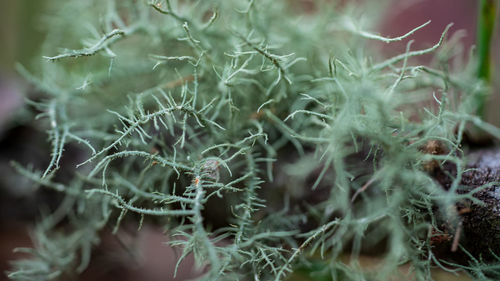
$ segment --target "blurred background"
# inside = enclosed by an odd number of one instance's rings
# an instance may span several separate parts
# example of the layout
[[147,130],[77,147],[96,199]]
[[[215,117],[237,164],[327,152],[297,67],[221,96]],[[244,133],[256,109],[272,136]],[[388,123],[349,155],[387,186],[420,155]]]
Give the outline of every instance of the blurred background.
[[[20,63],[29,69],[32,64],[43,59],[38,50],[45,37],[46,31],[41,23],[43,18],[52,16],[51,0],[0,0],[0,7],[0,241],[0,280],[6,280],[4,272],[9,269],[8,261],[21,256],[12,252],[13,248],[31,246],[30,231],[40,215],[41,209],[57,202],[57,196],[51,192],[34,189],[31,183],[13,171],[9,163],[12,160],[41,169],[45,168],[48,160],[49,145],[45,133],[32,122],[32,116],[25,107],[24,96],[30,89],[30,85],[19,76],[15,69],[15,64]],[[453,22],[452,34],[460,30],[465,33],[461,40],[467,51],[474,45],[476,37],[476,25],[478,1],[464,0],[395,0],[388,2],[386,12],[379,24],[370,31],[389,37],[401,35],[429,20],[433,20],[431,24],[413,35],[415,49],[429,46],[435,43],[448,23]],[[101,270],[93,261],[81,280],[165,280],[163,276],[171,276],[172,266],[164,266],[174,263],[175,254],[167,247],[155,247],[165,241],[160,230],[147,226],[140,235],[138,242],[141,246],[143,259],[135,263],[133,268],[126,271]],[[487,121],[500,127],[500,51],[492,54],[497,67],[493,72],[494,93],[490,98],[487,110]],[[396,43],[388,45],[374,42],[374,47],[379,49],[386,57],[405,50],[406,42]],[[443,273],[436,273],[436,280],[470,280],[465,277],[451,277]],[[119,247],[117,242],[110,238],[104,238],[105,241],[115,241],[106,243],[99,251],[105,251],[107,247]],[[500,34],[497,22],[494,50],[500,50]],[[300,4],[306,7],[314,7],[314,0],[302,0]],[[186,268],[187,276],[179,276],[176,280],[187,278],[192,270]],[[296,5],[298,1],[290,1],[290,5]],[[367,264],[374,263],[370,259],[366,259]],[[186,267],[192,267],[192,263],[187,262]]]

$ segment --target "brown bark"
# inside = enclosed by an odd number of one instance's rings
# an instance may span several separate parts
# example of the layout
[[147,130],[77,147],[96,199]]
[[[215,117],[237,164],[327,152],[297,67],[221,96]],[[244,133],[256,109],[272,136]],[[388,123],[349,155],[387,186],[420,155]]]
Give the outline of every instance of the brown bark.
[[[447,239],[446,242],[436,246],[435,249],[438,256],[449,258],[461,262],[465,262],[470,259],[463,251],[459,250],[454,252],[453,240],[459,240],[460,244],[470,253],[477,258],[481,257],[485,262],[494,261],[496,257],[491,253],[500,254],[500,147],[492,147],[494,148],[479,149],[467,155],[467,164],[465,172],[462,175],[460,186],[466,189],[460,189],[456,192],[464,193],[479,189],[474,193],[473,197],[482,201],[482,204],[474,203],[470,200],[465,200],[457,204],[458,222],[450,222],[444,219],[443,228],[442,230],[452,235],[455,239]],[[453,178],[456,177],[456,167],[448,162],[444,167],[434,173],[434,177],[446,190],[451,187]],[[455,238],[459,234],[459,239]]]

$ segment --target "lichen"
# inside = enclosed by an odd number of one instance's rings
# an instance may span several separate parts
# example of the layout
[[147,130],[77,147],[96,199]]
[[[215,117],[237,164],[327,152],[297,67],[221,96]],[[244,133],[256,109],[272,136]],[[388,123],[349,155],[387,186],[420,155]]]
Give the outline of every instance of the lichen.
[[[373,3],[358,7],[316,0],[313,14],[297,12],[288,1],[115,1],[57,1],[57,15],[47,19],[49,34],[41,50],[46,58],[29,71],[20,66],[19,70],[44,96],[31,104],[45,124],[52,147],[50,163],[45,171],[35,171],[16,165],[17,169],[36,183],[66,195],[60,209],[43,220],[37,230],[39,241],[32,260],[16,261],[9,277],[15,280],[47,280],[86,269],[92,248],[106,224],[118,231],[123,220],[160,224],[168,230],[171,245],[182,249],[177,265],[190,253],[204,269],[203,280],[282,280],[293,272],[300,271],[321,257],[321,271],[335,280],[386,280],[398,273],[399,265],[409,263],[414,280],[431,280],[430,268],[439,263],[430,245],[429,229],[437,229],[435,207],[445,210],[464,199],[474,200],[474,191],[457,194],[464,165],[461,143],[468,122],[489,131],[495,138],[500,138],[500,130],[474,116],[477,107],[473,101],[484,91],[484,84],[474,76],[474,60],[451,70],[447,65],[455,52],[440,53],[436,64],[420,65],[414,57],[435,52],[444,46],[451,51],[455,46],[447,40],[450,24],[430,49],[413,50],[410,40],[405,51],[387,59],[369,47],[371,40],[390,42],[407,39],[430,23],[425,23],[396,38],[387,38],[368,31],[374,27],[358,19],[374,22],[383,5]],[[430,161],[453,163],[459,171],[446,191],[421,166]],[[366,272],[355,261],[364,248],[384,245],[381,270]],[[213,229],[205,214],[212,212],[208,204],[214,197],[221,197],[228,209],[223,227]],[[63,165],[61,160],[70,144],[86,157],[76,167]],[[420,149],[426,142],[439,139],[449,154],[426,154]],[[353,262],[347,265],[337,258],[344,251],[349,251]],[[311,199],[310,204],[298,204],[305,193]],[[56,178],[62,169],[74,177]],[[56,226],[66,218],[70,218],[63,229]]]

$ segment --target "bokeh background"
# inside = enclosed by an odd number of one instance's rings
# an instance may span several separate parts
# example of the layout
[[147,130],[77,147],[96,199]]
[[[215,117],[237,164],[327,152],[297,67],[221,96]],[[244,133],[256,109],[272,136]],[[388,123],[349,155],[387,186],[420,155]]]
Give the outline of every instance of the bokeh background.
[[[0,280],[7,280],[4,273],[9,268],[8,261],[21,256],[12,252],[14,247],[31,246],[30,231],[39,217],[42,210],[57,202],[57,196],[50,192],[34,189],[30,182],[15,173],[11,168],[9,162],[15,160],[23,164],[29,164],[42,169],[47,162],[49,145],[43,131],[31,122],[32,117],[25,106],[24,95],[30,91],[30,85],[19,76],[15,70],[15,64],[20,63],[28,67],[35,62],[43,59],[38,49],[45,37],[46,31],[41,23],[44,17],[52,17],[52,0],[0,0],[0,241]],[[463,46],[468,50],[474,45],[476,37],[476,26],[478,1],[472,0],[395,0],[384,2],[387,8],[378,25],[371,30],[385,36],[398,36],[431,19],[431,24],[413,35],[411,39],[415,39],[414,48],[428,47],[436,42],[445,26],[451,22],[455,23],[450,32],[464,32],[462,39]],[[167,247],[156,247],[166,240],[160,230],[147,226],[133,243],[141,249],[141,259],[123,258],[120,262],[133,265],[126,270],[120,270],[120,265],[110,269],[100,268],[98,257],[80,280],[164,280],[165,276],[171,276],[176,253]],[[500,127],[500,31],[497,23],[493,56],[496,68],[493,72],[494,92],[488,103],[486,120]],[[374,48],[378,48],[386,56],[404,51],[406,45],[405,41],[390,45],[374,42]],[[115,239],[105,236],[103,245],[96,253],[121,246]],[[436,272],[436,280],[470,280],[464,276],[451,276],[441,272]],[[192,264],[188,262],[183,274],[174,280],[180,280],[190,277]],[[302,7],[314,6],[314,0],[301,0]],[[371,258],[361,259],[368,266],[377,262]],[[296,1],[290,1],[290,5],[297,5]],[[127,236],[121,239],[127,241]]]

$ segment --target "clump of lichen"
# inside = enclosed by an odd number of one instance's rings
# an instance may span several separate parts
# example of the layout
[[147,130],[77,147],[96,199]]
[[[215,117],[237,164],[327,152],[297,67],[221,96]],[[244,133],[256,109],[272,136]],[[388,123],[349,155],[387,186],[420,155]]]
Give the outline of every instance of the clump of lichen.
[[[165,226],[172,245],[183,249],[178,264],[190,253],[205,270],[204,280],[282,280],[297,268],[303,268],[321,256],[321,271],[335,280],[385,280],[400,273],[397,268],[403,263],[410,263],[412,280],[430,280],[431,262],[437,262],[431,250],[429,230],[438,229],[434,205],[444,210],[466,198],[474,200],[471,193],[457,195],[463,164],[460,145],[466,123],[488,128],[495,137],[500,137],[500,131],[472,115],[476,109],[475,98],[483,92],[483,86],[474,76],[473,62],[450,70],[447,66],[453,45],[447,43],[449,25],[431,48],[413,51],[410,40],[403,54],[385,59],[368,47],[371,40],[387,42],[406,40],[426,23],[397,38],[387,38],[370,33],[368,24],[381,10],[337,4],[326,1],[315,1],[313,12],[304,13],[289,1],[168,1],[60,1],[57,15],[48,20],[49,33],[42,49],[45,58],[31,71],[18,68],[43,94],[43,98],[30,103],[45,121],[52,147],[50,164],[45,171],[33,171],[16,165],[17,169],[35,182],[66,195],[59,209],[42,221],[37,229],[39,241],[32,260],[17,261],[9,277],[15,280],[46,280],[85,270],[89,262],[90,253],[104,227],[111,224],[117,232],[122,221],[135,219]],[[384,244],[381,270],[366,272],[355,263],[344,264],[336,257],[347,250],[354,261],[363,249]],[[442,189],[422,168],[430,161],[457,163],[458,176],[449,190]],[[215,197],[222,198],[228,217],[223,219],[224,226],[214,229],[204,214],[209,213],[208,204]],[[60,164],[69,143],[86,157],[75,167]],[[421,146],[436,139],[445,146],[448,155],[427,154],[421,151]],[[415,65],[414,57],[438,52],[436,65]],[[308,196],[315,198],[302,206],[290,204]],[[61,169],[75,176],[56,181]],[[375,12],[362,14],[367,23],[359,20],[362,10]],[[66,217],[65,228],[58,227]]]

